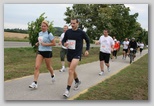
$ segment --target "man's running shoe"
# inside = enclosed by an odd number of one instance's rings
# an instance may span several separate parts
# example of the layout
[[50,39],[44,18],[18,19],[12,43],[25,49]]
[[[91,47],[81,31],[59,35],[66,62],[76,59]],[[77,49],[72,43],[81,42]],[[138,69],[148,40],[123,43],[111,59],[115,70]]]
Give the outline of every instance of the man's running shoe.
[[107,67],[107,71],[110,72],[111,71],[109,67]]
[[102,71],[98,74],[101,76],[105,73]]
[[66,68],[63,68],[58,71],[60,72],[65,72],[66,70]]
[[79,83],[75,83],[74,90],[78,90],[79,88],[80,83],[81,85],[81,81],[77,82]]
[[29,84],[29,88],[37,88],[38,86],[38,85],[34,83],[36,82],[31,82],[33,83],[30,85]]
[[62,95],[67,98],[69,97],[69,91],[66,89],[64,94]]
[[54,73],[54,77],[51,77],[53,83],[54,81],[55,83],[55,75]]

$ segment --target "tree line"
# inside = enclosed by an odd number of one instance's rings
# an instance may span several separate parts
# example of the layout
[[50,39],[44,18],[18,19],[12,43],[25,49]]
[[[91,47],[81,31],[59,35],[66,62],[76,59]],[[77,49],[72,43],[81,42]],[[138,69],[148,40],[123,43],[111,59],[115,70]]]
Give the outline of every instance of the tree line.
[[125,7],[125,5],[123,4],[75,4],[71,7],[73,8],[67,7],[65,14],[67,18],[63,19],[67,22],[65,23],[70,23],[70,19],[72,18],[76,18],[78,19],[80,23],[79,28],[82,29],[86,29],[87,34],[90,36],[91,42],[92,42],[100,37],[103,33],[103,29],[107,29],[110,31],[110,35],[113,36],[115,36],[118,40],[123,41],[125,37],[130,38],[135,37],[137,41],[142,41],[147,44],[148,44],[148,31],[142,28],[139,22],[137,22],[137,18],[139,14],[140,13],[130,14],[129,11],[130,11],[129,7]]
[[28,30],[17,28],[9,29],[11,28],[7,28],[3,30],[5,31],[3,32],[10,32],[17,33],[21,33],[28,34]]

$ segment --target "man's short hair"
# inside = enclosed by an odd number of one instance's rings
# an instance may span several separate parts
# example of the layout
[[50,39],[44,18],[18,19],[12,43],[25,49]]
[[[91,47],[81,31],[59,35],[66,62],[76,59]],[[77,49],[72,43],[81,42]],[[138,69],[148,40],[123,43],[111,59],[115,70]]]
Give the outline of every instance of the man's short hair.
[[109,30],[108,29],[104,29],[105,32],[106,30],[109,34]]
[[69,26],[65,25],[62,27],[66,27],[69,28],[67,27]]
[[79,23],[79,20],[77,18],[73,18],[70,20],[76,20],[77,23]]

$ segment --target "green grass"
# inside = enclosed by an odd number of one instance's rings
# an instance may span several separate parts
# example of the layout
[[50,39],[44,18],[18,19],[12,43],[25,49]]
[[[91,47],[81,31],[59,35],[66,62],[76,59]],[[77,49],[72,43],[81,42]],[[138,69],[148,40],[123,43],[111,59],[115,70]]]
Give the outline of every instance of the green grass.
[[[32,48],[5,48],[4,51],[4,80],[7,80],[21,77],[29,75],[32,75],[34,72],[34,68],[36,55],[33,50]],[[62,48],[57,47],[53,47],[53,52],[52,65],[55,71],[56,70],[61,68],[60,55],[60,49]],[[98,54],[99,48],[93,48],[89,51],[92,53],[87,57],[89,58],[83,57],[82,60],[80,64],[81,64],[98,60],[98,56],[95,54]],[[43,63],[41,66],[40,72],[43,73],[48,72],[48,71],[44,62]]]
[[147,54],[141,58],[137,61],[132,64],[126,68],[122,70],[117,74],[108,79],[89,89],[88,88],[88,92],[85,93],[80,95],[80,96],[75,99],[78,100],[148,100],[148,54]]
[[[34,71],[35,61],[36,55],[33,50],[33,49],[28,47],[26,48],[4,48],[4,79],[5,81],[8,80],[25,76],[32,75],[33,75]],[[90,63],[91,62],[98,61],[99,51],[99,47],[91,47],[90,51],[88,52],[90,53],[88,57],[84,57],[83,55],[81,62],[80,60],[79,65],[82,64]],[[60,47],[53,47],[53,51],[52,64],[54,70],[59,70],[61,68],[60,55]],[[43,64],[41,66],[40,73],[45,73],[49,71],[46,68],[46,66],[43,60]],[[123,52],[121,51],[117,54],[119,55]],[[67,67],[67,62],[66,65]],[[84,49],[85,51],[85,48]]]

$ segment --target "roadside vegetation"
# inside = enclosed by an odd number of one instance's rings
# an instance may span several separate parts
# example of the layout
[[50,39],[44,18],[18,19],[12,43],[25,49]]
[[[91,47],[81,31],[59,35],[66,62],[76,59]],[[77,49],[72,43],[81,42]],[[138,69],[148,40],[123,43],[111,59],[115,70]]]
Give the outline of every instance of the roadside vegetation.
[[148,100],[148,54],[147,54],[141,58],[126,68],[122,70],[117,74],[106,80],[98,84],[97,85],[90,88],[88,90],[86,93],[82,94],[74,100]]

